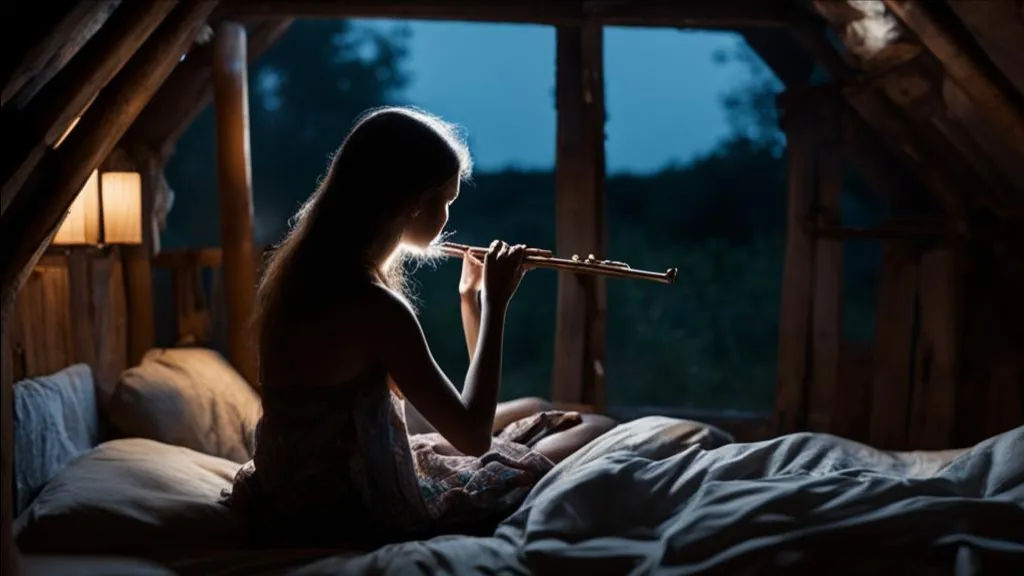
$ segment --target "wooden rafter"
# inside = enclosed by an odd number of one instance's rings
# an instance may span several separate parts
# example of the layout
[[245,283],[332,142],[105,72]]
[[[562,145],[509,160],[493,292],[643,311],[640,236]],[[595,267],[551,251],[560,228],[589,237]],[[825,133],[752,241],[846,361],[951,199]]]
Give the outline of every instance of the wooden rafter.
[[980,2],[976,0],[949,0],[947,4],[968,29],[993,62],[1022,95],[1024,93],[1024,3],[1004,0]]
[[[186,59],[172,74],[164,85],[147,105],[125,137],[126,141],[155,150],[163,159],[169,157],[177,140],[201,111],[210,103],[212,96],[212,46],[208,43],[196,47],[189,53]],[[253,24],[248,35],[247,55],[250,63],[254,61],[282,35],[286,32],[293,20],[289,18],[267,20]]]
[[46,154],[36,170],[38,184],[34,190],[21,192],[1,219],[0,242],[5,248],[0,265],[0,287],[5,305],[12,301],[20,287],[18,280],[24,270],[31,266],[40,246],[57,227],[66,211],[89,175],[112,150],[118,140],[177,63],[180,55],[192,41],[196,33],[215,6],[217,2],[190,2],[178,6],[83,115],[79,126],[59,148]]
[[0,25],[0,31],[5,38],[10,37],[17,31],[19,42],[7,42],[4,47],[4,57],[0,59],[0,92],[11,91],[16,92],[17,88],[11,86],[26,68],[42,65],[41,49],[52,31],[69,11],[75,7],[76,0],[55,0],[48,4],[48,10],[39,10],[30,3],[16,2],[5,5],[5,18]]
[[63,68],[86,42],[101,28],[120,3],[120,0],[99,0],[87,2],[76,2],[52,30],[24,58],[21,65],[4,85],[0,104],[5,107],[12,104],[22,108],[32,98],[34,94]]
[[921,2],[910,0],[885,0],[886,6],[907,28],[915,33],[920,40],[943,65],[946,71],[961,87],[975,103],[979,109],[989,115],[993,125],[999,128],[1006,142],[1024,158],[1024,114],[1016,108],[1007,94],[958,41],[955,37],[941,26]]
[[[974,198],[966,198],[961,192],[967,184],[985,180],[977,174],[965,175],[970,168],[944,158],[952,146],[945,135],[932,121],[941,118],[942,111],[931,97],[929,108],[918,107],[925,97],[934,96],[934,90],[928,87],[934,76],[927,68],[927,55],[918,50],[902,49],[884,55],[885,66],[848,57],[845,61],[870,69],[868,74],[856,72],[840,58],[822,31],[812,34],[808,29],[797,35],[803,46],[826,66],[828,70],[840,83],[850,105],[880,137],[887,149],[916,175],[948,214],[964,218]],[[836,10],[830,2],[815,2],[814,6],[824,17],[833,19],[828,23],[834,28],[845,30],[858,13],[857,8]],[[908,84],[897,75],[909,72],[922,80]]]
[[[755,30],[744,32],[744,38],[748,44],[762,59],[788,89],[793,89],[810,84],[816,63],[820,63],[830,76],[836,81],[848,78],[853,74],[826,39],[824,27],[804,17],[805,24],[787,30]],[[843,124],[843,150],[878,194],[890,201],[902,197],[922,198],[926,194],[920,184],[890,152],[886,146],[879,144],[879,138],[857,113],[846,106]],[[842,95],[837,89],[835,96],[837,101],[842,100]]]
[[3,120],[10,144],[3,157],[2,188],[0,192],[0,215],[4,211],[49,147],[55,145],[99,92],[119,71],[175,6],[176,1],[163,1],[146,3],[130,3],[115,11],[105,24],[56,77],[46,84],[20,112],[4,108]]
[[339,1],[276,0],[232,0],[225,5],[224,13],[232,18],[259,17],[390,18],[507,22],[559,25],[579,25],[586,21],[607,25],[626,26],[634,25],[709,28],[777,27],[787,25],[790,4],[774,0],[737,0],[726,2],[715,0],[556,0],[455,0],[424,2],[416,0]]

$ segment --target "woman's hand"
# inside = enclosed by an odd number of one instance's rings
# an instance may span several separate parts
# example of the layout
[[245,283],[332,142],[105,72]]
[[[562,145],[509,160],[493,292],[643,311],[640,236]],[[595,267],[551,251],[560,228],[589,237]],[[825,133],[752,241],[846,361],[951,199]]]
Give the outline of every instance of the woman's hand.
[[483,267],[483,293],[484,301],[491,305],[502,308],[506,307],[516,290],[525,271],[524,264],[527,248],[523,245],[510,246],[501,240],[495,240],[491,245],[485,257]]
[[476,295],[483,289],[484,266],[483,263],[468,251],[464,254],[461,277],[459,283],[459,293],[464,297],[472,297],[475,302]]

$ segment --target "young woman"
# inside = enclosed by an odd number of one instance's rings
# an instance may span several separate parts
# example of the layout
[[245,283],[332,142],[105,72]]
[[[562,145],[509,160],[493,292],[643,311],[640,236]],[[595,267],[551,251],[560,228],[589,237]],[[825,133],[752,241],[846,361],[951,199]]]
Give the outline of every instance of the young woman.
[[[485,530],[515,509],[538,479],[558,461],[615,425],[604,417],[546,410],[535,401],[508,403],[498,415],[503,330],[507,307],[523,274],[524,248],[494,241],[482,262],[466,254],[460,291],[471,362],[461,393],[436,364],[405,292],[403,259],[427,252],[447,224],[449,209],[471,169],[470,154],[452,126],[420,110],[384,107],[360,118],[334,157],[326,177],[296,217],[292,231],[270,258],[258,293],[256,314],[264,413],[258,429],[255,457],[240,470],[226,502],[244,519],[257,546],[371,546],[443,533]],[[409,435],[405,418],[406,398],[437,433]]]

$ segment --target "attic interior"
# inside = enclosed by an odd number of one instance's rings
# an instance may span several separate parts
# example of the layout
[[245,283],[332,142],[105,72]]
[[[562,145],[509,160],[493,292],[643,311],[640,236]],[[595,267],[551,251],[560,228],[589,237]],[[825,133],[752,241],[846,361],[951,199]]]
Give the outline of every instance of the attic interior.
[[[1024,542],[1010,527],[1024,524],[1024,258],[1024,4],[1019,0],[915,0],[541,1],[250,1],[146,2],[61,0],[42,12],[23,2],[10,7],[11,57],[4,60],[2,106],[5,141],[0,212],[2,242],[2,517],[3,573],[77,573],[403,573],[405,560],[474,571],[644,573],[664,566],[728,572],[742,566],[778,567],[790,553],[797,570],[836,570],[837,541],[863,540],[869,560],[845,557],[851,568],[947,568],[958,554],[971,556],[980,574],[1018,568]],[[556,254],[606,254],[603,26],[631,26],[736,30],[786,86],[776,103],[786,140],[786,238],[779,313],[778,366],[773,411],[763,416],[673,414],[624,422],[550,470],[520,507],[486,536],[399,543],[361,552],[247,549],[240,526],[218,499],[253,452],[252,433],[261,411],[256,351],[247,331],[264,253],[254,242],[246,68],[299,18],[397,18],[543,24],[556,28]],[[556,408],[606,414],[604,370],[607,297],[604,278],[559,272],[551,397]],[[216,115],[220,248],[161,251],[159,233],[169,207],[164,169],[182,133],[211,102]],[[868,354],[853,355],[842,336],[843,257],[849,241],[879,243],[882,255],[874,340]],[[756,480],[758,497],[796,518],[816,518],[798,494],[829,494],[837,516],[797,538],[798,524],[769,527],[709,497],[701,482]],[[887,219],[876,227],[844,224],[840,209],[844,162],[853,165],[887,206]],[[228,337],[226,359],[206,348],[213,318],[199,278],[209,269],[219,269]],[[155,313],[172,309],[180,347],[156,350]],[[708,548],[695,536],[717,512],[750,529],[709,526],[721,533]],[[167,270],[174,279],[174,301],[157,301],[153,273]],[[859,481],[894,482],[836,504]],[[880,495],[887,486],[912,506],[900,509]],[[594,494],[619,491],[622,506],[594,501]],[[656,531],[661,549],[634,535],[639,529]],[[908,556],[894,544],[909,532],[914,543]],[[639,497],[658,511],[629,512]],[[168,393],[183,396],[179,404],[161,404]],[[792,487],[790,501],[771,486]],[[884,511],[868,519],[858,506]]]

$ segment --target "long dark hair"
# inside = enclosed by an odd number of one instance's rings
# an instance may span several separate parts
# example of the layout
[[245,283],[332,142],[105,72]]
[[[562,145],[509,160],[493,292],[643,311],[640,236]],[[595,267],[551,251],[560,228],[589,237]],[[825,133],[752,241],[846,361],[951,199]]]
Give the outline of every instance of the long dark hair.
[[264,334],[285,317],[303,316],[303,306],[313,307],[324,303],[324,297],[341,299],[349,288],[364,279],[376,279],[401,295],[406,296],[404,269],[405,251],[399,246],[403,223],[425,194],[458,178],[469,178],[472,167],[469,151],[455,126],[421,110],[405,107],[386,107],[368,111],[359,118],[333,157],[326,176],[293,218],[290,232],[274,250],[266,263],[256,299],[254,325],[263,343]]

